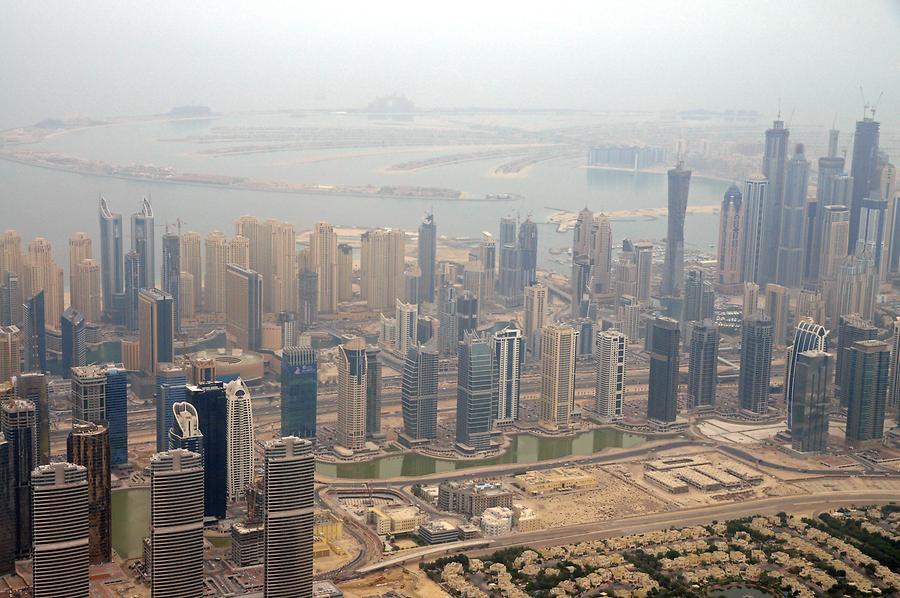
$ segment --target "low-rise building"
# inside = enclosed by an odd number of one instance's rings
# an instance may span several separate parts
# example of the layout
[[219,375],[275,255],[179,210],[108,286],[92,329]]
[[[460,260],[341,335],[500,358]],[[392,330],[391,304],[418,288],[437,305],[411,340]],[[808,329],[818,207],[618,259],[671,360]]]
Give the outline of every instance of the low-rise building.
[[678,478],[684,481],[698,489],[706,492],[719,490],[723,487],[719,482],[690,467],[673,470],[673,474]]
[[235,523],[231,528],[231,557],[237,567],[246,567],[262,564],[264,559],[264,527],[263,523]]
[[462,514],[469,518],[476,517],[482,514],[485,509],[493,507],[501,507],[512,508],[512,494],[499,484],[471,481],[467,482],[449,481],[440,483],[438,490],[438,508],[444,511]]
[[459,536],[459,531],[457,527],[448,521],[442,520],[432,520],[421,525],[418,529],[418,533],[422,541],[430,545],[456,541]]
[[385,505],[370,508],[368,514],[369,523],[373,526],[377,534],[381,535],[396,534],[410,534],[415,532],[417,528],[427,520],[425,514],[417,507],[410,505]]
[[520,532],[525,532],[534,531],[540,528],[540,519],[537,515],[531,508],[518,504],[513,504],[514,522],[514,527]]
[[510,508],[502,507],[494,507],[484,510],[481,516],[481,529],[484,535],[488,537],[502,536],[508,534],[512,531],[513,519],[513,512]]
[[725,488],[735,488],[743,485],[743,481],[739,478],[721,469],[711,465],[699,465],[693,469],[717,481]]
[[322,538],[327,542],[333,542],[339,540],[343,535],[343,520],[332,512],[331,510],[316,510],[314,516],[314,535]]
[[756,484],[762,482],[764,478],[762,474],[736,461],[725,461],[720,464],[720,467],[725,471],[735,476],[748,483]]
[[671,493],[684,493],[688,492],[689,488],[687,484],[670,473],[665,471],[648,470],[644,472],[644,479],[658,486]]
[[583,490],[595,488],[599,485],[598,479],[594,476],[579,467],[562,467],[543,471],[535,470],[516,476],[515,484],[528,494],[534,495],[566,490]]

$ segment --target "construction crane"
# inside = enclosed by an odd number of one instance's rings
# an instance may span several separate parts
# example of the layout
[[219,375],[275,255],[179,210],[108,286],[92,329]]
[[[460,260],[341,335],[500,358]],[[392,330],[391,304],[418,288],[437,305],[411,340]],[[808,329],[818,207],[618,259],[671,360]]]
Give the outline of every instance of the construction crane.
[[862,85],[859,86],[860,92],[864,104],[863,119],[865,120],[869,119],[874,120],[877,108],[885,92],[880,92],[879,96],[873,104],[868,104]]

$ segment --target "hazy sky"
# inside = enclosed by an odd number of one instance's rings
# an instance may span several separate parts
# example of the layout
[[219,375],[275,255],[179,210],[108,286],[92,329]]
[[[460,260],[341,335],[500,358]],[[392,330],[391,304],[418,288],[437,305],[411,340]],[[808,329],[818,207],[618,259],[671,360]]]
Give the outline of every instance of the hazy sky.
[[878,114],[884,123],[900,121],[900,0],[693,1],[491,2],[368,1],[364,2],[116,2],[3,0],[0,26],[0,128],[28,124],[48,116],[148,114],[162,112],[177,104],[203,103],[218,111],[282,108],[364,106],[372,97],[399,91],[421,106],[551,107],[600,109],[745,108],[773,114],[780,95],[786,115],[795,109],[795,121],[822,122],[837,112],[844,121],[861,115],[860,84],[872,98],[884,91]]

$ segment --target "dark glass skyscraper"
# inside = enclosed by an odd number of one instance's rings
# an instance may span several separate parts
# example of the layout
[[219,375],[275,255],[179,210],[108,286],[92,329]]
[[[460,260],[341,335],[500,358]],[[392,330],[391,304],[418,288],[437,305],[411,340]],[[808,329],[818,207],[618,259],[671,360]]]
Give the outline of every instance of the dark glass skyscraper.
[[418,294],[420,302],[434,303],[435,297],[435,288],[436,246],[437,234],[433,214],[429,213],[425,217],[418,230],[418,261],[420,273]]
[[680,356],[680,334],[678,320],[666,317],[657,317],[652,324],[652,334],[650,342],[650,369],[649,374],[648,419],[664,423],[674,422],[677,416],[677,390],[679,378]]
[[122,300],[122,308],[124,312],[123,321],[126,327],[130,330],[137,330],[138,326],[138,299],[143,278],[141,258],[137,252],[131,251],[125,255],[124,262],[124,292]]
[[667,232],[664,264],[660,291],[663,296],[680,296],[684,273],[684,222],[689,193],[691,171],[683,168],[683,162],[679,161],[675,168],[668,170],[668,203]]
[[682,324],[690,322],[698,322],[714,317],[714,307],[715,293],[711,282],[700,269],[690,269],[687,273],[684,285],[684,296]]
[[5,514],[0,519],[0,576],[15,573],[16,543],[16,527],[17,523],[16,516],[15,486],[12,444],[6,440],[4,433],[0,430],[0,513]]
[[180,246],[180,238],[177,234],[166,232],[162,238],[162,256],[161,289],[173,297],[173,308],[175,327],[176,330],[180,330],[179,289],[181,269]]
[[826,352],[826,339],[828,332],[824,327],[809,318],[804,318],[797,324],[792,343],[788,350],[784,388],[785,403],[788,417],[787,416],[788,429],[792,429],[793,421],[793,402],[796,389],[796,365],[800,354],[810,351]]
[[850,210],[850,227],[848,252],[853,252],[856,246],[860,227],[860,216],[863,200],[871,197],[870,192],[873,188],[873,181],[877,180],[876,175],[880,131],[880,124],[872,118],[864,116],[863,120],[857,122],[854,135],[852,164],[850,173],[853,178],[853,183]]
[[204,515],[223,519],[226,515],[227,483],[227,402],[224,382],[209,382],[198,385],[187,385],[186,399],[197,410],[200,432],[203,433]]
[[780,240],[787,155],[787,149],[789,141],[789,130],[784,127],[784,122],[778,118],[765,133],[765,146],[762,169],[762,173],[768,181],[768,186],[763,216],[763,228],[760,238],[760,245],[766,249],[759,254],[758,278],[750,278],[745,274],[745,279],[753,280],[762,286],[775,279],[777,266],[778,249]]
[[771,320],[763,314],[756,314],[745,319],[742,328],[741,356],[738,386],[739,401],[741,409],[761,415],[767,413],[771,375],[771,368],[773,337],[773,325]]
[[781,227],[777,258],[776,282],[787,288],[798,288],[802,285],[803,275],[803,243],[804,221],[808,188],[809,164],[805,157],[803,144],[797,144],[794,155],[788,163],[781,219]]
[[512,307],[521,305],[523,298],[522,272],[519,263],[520,254],[517,246],[517,221],[511,217],[503,217],[500,222],[498,253],[499,270],[498,293],[505,306]]
[[466,333],[476,333],[478,325],[478,304],[479,300],[474,294],[469,291],[465,291],[456,298],[457,328],[458,341],[462,341]]
[[691,408],[704,407],[714,407],[716,401],[717,367],[719,336],[718,328],[713,320],[708,319],[694,325],[691,330],[690,353],[688,375],[688,403]]
[[75,423],[67,439],[67,462],[85,467],[88,487],[89,550],[91,564],[95,565],[112,561],[111,536],[111,487],[109,435],[106,427],[100,424],[90,423]]
[[153,209],[148,198],[142,198],[141,208],[137,213],[133,214],[131,219],[132,235],[132,250],[138,254],[141,267],[140,288],[151,288],[156,286],[155,277],[155,221]]
[[169,430],[174,426],[174,417],[172,409],[174,404],[185,400],[187,377],[184,367],[169,363],[159,364],[156,375],[156,452],[162,452],[171,448],[188,448],[186,447],[170,447],[168,443]]
[[48,464],[50,453],[50,433],[49,396],[47,374],[31,372],[19,375],[16,379],[15,389],[16,397],[30,402],[35,406],[36,414],[37,453],[35,466]]
[[846,408],[848,399],[849,386],[846,382],[849,378],[848,370],[850,366],[849,355],[849,349],[858,341],[875,339],[879,331],[877,327],[857,314],[840,315],[838,323],[838,334],[835,370],[835,384],[838,388],[838,394],[841,406]]
[[380,358],[380,348],[373,346],[367,346],[366,353],[366,436],[371,437],[381,432],[382,390],[382,366]]
[[63,378],[70,378],[70,367],[85,365],[86,359],[85,319],[83,315],[70,306],[65,310],[60,319],[61,330],[62,360]]
[[115,323],[122,323],[121,304],[121,296],[124,292],[124,270],[123,227],[121,214],[112,213],[105,198],[101,196],[99,202],[100,246],[101,262],[101,279],[103,310],[105,317]]
[[312,348],[285,347],[283,351],[281,369],[281,436],[294,436],[315,442],[316,436],[317,392],[317,354]]
[[128,464],[128,436],[127,401],[127,372],[121,365],[109,364],[106,368],[106,418],[109,430],[110,457],[112,466]]
[[318,322],[318,277],[316,272],[308,270],[302,270],[299,276],[299,323],[301,330],[307,330]]
[[794,368],[793,399],[788,418],[792,423],[792,447],[799,452],[823,452],[827,447],[829,417],[828,419],[829,392],[831,381],[830,370],[833,359],[831,355],[823,351],[812,350],[798,353]]
[[437,435],[438,368],[438,354],[433,343],[425,346],[410,347],[406,356],[402,373],[401,402],[403,421],[403,433],[411,441],[434,439]]
[[522,274],[522,288],[536,284],[537,280],[536,275],[537,254],[538,246],[538,231],[537,226],[529,217],[521,223],[519,228],[518,237],[519,264]]
[[[18,399],[4,402],[0,406],[0,429],[10,446],[11,468],[14,499],[14,509],[11,514],[15,527],[15,552],[17,560],[30,558],[32,546],[32,519],[31,472],[36,466],[36,417],[34,404],[29,401]],[[3,519],[11,515],[4,514]]]
[[45,300],[44,291],[41,290],[26,301],[23,305],[24,333],[23,344],[23,351],[24,371],[28,372],[35,371],[43,373],[47,371],[46,342],[45,313]]
[[439,348],[442,355],[455,355],[459,340],[458,325],[459,323],[457,309],[458,292],[456,288],[448,284],[443,286],[439,290],[438,316],[439,320]]
[[472,334],[467,334],[464,342],[460,343],[458,350],[458,367],[456,441],[466,450],[487,450],[490,445],[492,395],[492,370],[491,349],[488,342]]
[[847,355],[849,366],[846,376],[846,383],[848,390],[846,441],[856,443],[870,441],[881,441],[883,437],[890,357],[890,349],[888,343],[876,340],[867,340],[854,343],[849,349]]

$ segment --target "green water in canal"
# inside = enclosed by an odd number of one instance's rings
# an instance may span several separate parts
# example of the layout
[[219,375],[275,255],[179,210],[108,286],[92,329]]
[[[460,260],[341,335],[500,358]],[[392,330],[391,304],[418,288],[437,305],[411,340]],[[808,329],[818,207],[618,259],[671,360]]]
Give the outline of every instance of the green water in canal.
[[150,512],[150,489],[131,489],[112,492],[112,544],[115,551],[124,559],[136,558],[142,556],[142,539],[148,535]]

